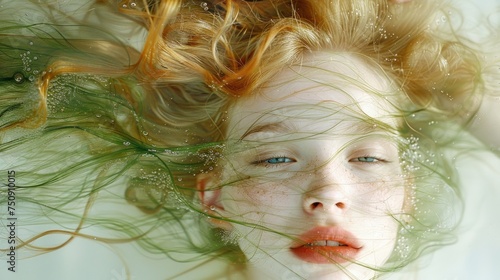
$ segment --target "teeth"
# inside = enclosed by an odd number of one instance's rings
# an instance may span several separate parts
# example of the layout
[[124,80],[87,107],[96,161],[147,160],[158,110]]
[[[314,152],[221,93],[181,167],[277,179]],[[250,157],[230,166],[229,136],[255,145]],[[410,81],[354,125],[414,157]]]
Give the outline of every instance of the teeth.
[[328,247],[329,246],[340,246],[341,244],[339,242],[333,241],[326,241]]
[[326,240],[322,240],[320,241],[316,241],[306,244],[309,246],[329,246],[333,247],[338,246],[344,246],[346,245],[335,241]]
[[311,246],[325,246],[327,245],[327,241],[323,240],[321,241],[315,241],[309,244],[311,244]]

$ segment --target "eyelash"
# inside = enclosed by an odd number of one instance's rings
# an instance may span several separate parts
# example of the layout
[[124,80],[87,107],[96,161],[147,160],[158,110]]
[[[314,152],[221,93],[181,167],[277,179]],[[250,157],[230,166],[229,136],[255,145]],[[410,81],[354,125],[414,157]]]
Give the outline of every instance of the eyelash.
[[[286,156],[273,156],[271,157],[265,158],[265,159],[252,162],[252,164],[257,165],[262,165],[266,167],[276,167],[283,164],[287,164],[291,163],[296,162],[294,159]],[[282,160],[289,160],[287,161],[280,161],[273,163],[267,162],[271,160],[277,160],[275,159]]]
[[[388,161],[384,159],[379,157],[366,155],[367,156],[363,156],[352,158],[354,159],[349,160],[349,162],[358,162],[368,164],[375,164],[384,163]],[[359,159],[365,159],[364,161]],[[368,159],[370,160],[367,160]]]

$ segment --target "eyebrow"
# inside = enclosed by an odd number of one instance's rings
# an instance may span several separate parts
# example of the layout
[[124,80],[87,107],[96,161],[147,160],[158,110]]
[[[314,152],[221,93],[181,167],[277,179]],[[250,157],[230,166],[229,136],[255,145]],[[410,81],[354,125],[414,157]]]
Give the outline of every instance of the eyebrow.
[[378,124],[367,122],[357,122],[353,124],[348,123],[349,127],[345,129],[345,133],[356,133],[367,134],[377,132],[383,132],[388,130],[388,128],[386,124]]
[[[350,122],[339,124],[343,126],[348,126],[343,129],[342,135],[359,134],[368,134],[378,132],[384,132],[391,131],[393,128],[388,125],[383,123],[359,122],[354,123]],[[252,134],[266,132],[290,132],[292,129],[284,122],[274,122],[270,123],[266,123],[259,125],[254,126],[250,128],[240,137],[240,141]]]
[[288,132],[291,130],[290,129],[287,125],[282,122],[274,122],[272,123],[267,123],[255,126],[252,127],[248,130],[241,136],[240,140],[242,140],[252,134],[264,132]]

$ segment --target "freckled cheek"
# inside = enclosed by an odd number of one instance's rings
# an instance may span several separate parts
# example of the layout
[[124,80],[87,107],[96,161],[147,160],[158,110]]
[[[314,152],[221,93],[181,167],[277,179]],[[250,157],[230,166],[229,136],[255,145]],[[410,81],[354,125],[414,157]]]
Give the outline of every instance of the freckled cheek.
[[289,205],[292,195],[283,180],[280,185],[276,182],[266,182],[258,180],[247,180],[247,181],[224,187],[223,190],[222,202],[228,210],[233,209],[239,212],[249,213],[251,212],[264,214],[267,212],[283,208],[282,205]]
[[381,212],[394,214],[399,213],[403,207],[404,202],[405,198],[405,188],[397,183],[384,181],[377,183],[373,184],[365,185],[366,191],[362,192],[354,199],[358,203],[366,206],[372,209],[371,211]]
[[405,199],[406,199],[406,187],[405,183],[400,180],[396,180],[391,183],[386,184],[386,188],[385,195],[387,198],[386,203],[389,209],[388,210],[392,213],[399,213],[402,211]]

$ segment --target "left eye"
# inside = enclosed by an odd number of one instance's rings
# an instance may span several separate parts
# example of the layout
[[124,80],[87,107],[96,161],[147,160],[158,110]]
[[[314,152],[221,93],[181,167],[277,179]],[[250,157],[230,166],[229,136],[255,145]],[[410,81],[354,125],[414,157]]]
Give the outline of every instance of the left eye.
[[271,164],[269,165],[288,163],[294,162],[296,161],[292,159],[287,157],[274,157],[270,158],[262,160],[255,162],[257,164]]
[[363,157],[357,157],[350,160],[352,162],[357,162],[372,163],[384,161],[378,158],[369,156],[365,156]]
[[289,158],[285,157],[276,157],[274,158],[270,158],[265,160],[264,162],[271,164],[287,163],[292,162],[293,162],[293,160]]

